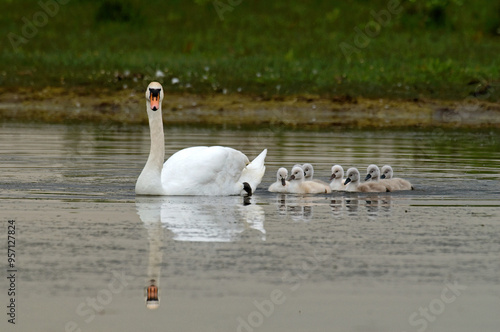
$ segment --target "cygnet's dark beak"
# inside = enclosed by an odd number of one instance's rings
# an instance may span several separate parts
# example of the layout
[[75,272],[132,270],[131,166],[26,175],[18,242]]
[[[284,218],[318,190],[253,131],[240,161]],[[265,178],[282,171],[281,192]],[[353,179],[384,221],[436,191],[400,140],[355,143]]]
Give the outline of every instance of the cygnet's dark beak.
[[281,182],[282,186],[286,186],[286,179],[285,178],[281,178]]
[[385,179],[386,178],[385,174],[382,174],[381,177],[381,179]]
[[369,180],[371,177],[371,175],[369,174],[367,174],[364,180],[365,181]]
[[350,181],[351,183],[351,179],[350,178],[346,178],[345,183],[344,181],[344,185],[347,185]]

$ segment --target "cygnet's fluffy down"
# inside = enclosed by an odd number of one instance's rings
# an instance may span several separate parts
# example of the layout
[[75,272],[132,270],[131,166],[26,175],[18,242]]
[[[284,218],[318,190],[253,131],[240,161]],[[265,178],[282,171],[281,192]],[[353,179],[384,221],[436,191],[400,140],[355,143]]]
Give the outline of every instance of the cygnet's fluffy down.
[[329,183],[327,183],[318,179],[314,179],[314,169],[312,165],[307,163],[301,166],[304,171],[305,177],[305,181],[313,181],[321,184],[325,186],[325,187],[329,187]]
[[269,186],[268,190],[271,192],[286,193],[288,192],[289,186],[289,182],[286,180],[288,176],[288,172],[287,169],[282,167],[278,169],[277,174],[277,181]]
[[305,176],[304,171],[300,166],[295,166],[292,170],[291,174],[288,180],[289,182],[289,193],[306,194],[331,193],[330,187],[317,183],[313,181],[305,181]]
[[388,165],[384,165],[381,170],[382,174],[380,178],[383,180],[390,180],[397,184],[397,189],[395,190],[412,190],[414,189],[410,182],[404,179],[400,178],[393,178],[393,171],[392,167]]
[[360,183],[360,175],[359,171],[355,168],[349,168],[346,174],[346,179],[344,183],[346,186],[346,191],[353,192],[387,192],[391,190],[385,185],[379,182],[370,182]]
[[364,181],[378,181],[380,178],[380,170],[377,165],[373,164],[370,164],[367,168],[367,174],[364,179]]
[[333,165],[331,171],[330,184],[330,188],[334,191],[344,191],[346,187],[344,184],[345,180],[343,177],[344,175],[344,171],[341,165]]
[[392,179],[382,179],[380,175],[380,170],[378,166],[373,164],[372,164],[367,167],[367,174],[364,181],[377,182],[384,184],[389,190],[389,191],[393,191],[400,190],[401,185],[399,182]]

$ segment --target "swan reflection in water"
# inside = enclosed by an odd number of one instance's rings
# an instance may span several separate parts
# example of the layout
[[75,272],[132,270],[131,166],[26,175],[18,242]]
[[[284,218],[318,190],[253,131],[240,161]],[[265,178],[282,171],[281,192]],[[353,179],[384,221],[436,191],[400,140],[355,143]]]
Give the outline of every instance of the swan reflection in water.
[[319,198],[317,196],[305,195],[298,195],[278,194],[277,197],[277,201],[278,211],[279,215],[284,216],[289,215],[292,220],[297,221],[310,221],[313,216],[313,206]]
[[146,308],[151,309],[158,309],[160,302],[160,276],[162,260],[162,247],[165,228],[170,232],[174,241],[203,242],[230,242],[238,240],[245,231],[255,231],[261,241],[265,241],[266,232],[264,228],[265,215],[262,207],[251,202],[254,198],[234,196],[225,197],[181,196],[170,196],[166,197],[136,197],[136,210],[148,233],[149,249],[148,274],[146,284]]
[[295,195],[281,194],[276,196],[276,203],[279,216],[284,217],[289,216],[292,220],[299,221],[310,221],[313,216],[314,209],[322,209],[325,205],[324,200],[327,200],[334,218],[342,218],[345,216],[356,216],[362,211],[366,211],[367,216],[371,219],[375,219],[386,213],[390,212],[392,203],[392,197],[385,193],[343,193],[338,195],[328,196]]
[[391,196],[385,193],[371,193],[363,194],[355,193],[353,194],[346,194],[346,196],[339,196],[332,199],[330,205],[332,212],[335,217],[340,217],[344,215],[344,211],[349,216],[357,216],[361,211],[365,211],[369,219],[375,219],[391,211],[392,200]]

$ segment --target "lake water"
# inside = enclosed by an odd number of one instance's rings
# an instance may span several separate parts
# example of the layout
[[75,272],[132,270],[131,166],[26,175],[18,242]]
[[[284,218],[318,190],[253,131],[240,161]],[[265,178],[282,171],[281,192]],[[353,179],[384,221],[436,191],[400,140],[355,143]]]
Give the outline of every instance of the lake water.
[[[470,131],[422,130],[368,131],[335,129],[330,132],[287,131],[277,126],[259,131],[180,128],[166,129],[166,157],[182,148],[195,145],[226,145],[242,150],[251,159],[268,147],[266,178],[251,199],[240,197],[135,197],[134,184],[149,154],[149,131],[147,127],[33,125],[4,123],[0,127],[0,204],[2,216],[0,299],[3,310],[0,331],[40,331],[317,331],[499,331],[500,320],[500,132],[492,130]],[[311,196],[271,194],[266,189],[275,179],[277,168],[307,162],[314,164],[316,178],[327,180],[332,164],[358,167],[363,175],[368,164],[392,165],[396,175],[412,181],[415,191],[373,194],[336,193]],[[7,296],[11,282],[7,264],[7,236],[10,219],[15,226],[15,296]],[[146,308],[146,287],[154,284],[159,288],[159,306],[155,311]],[[8,323],[10,298],[15,297],[15,326]]]

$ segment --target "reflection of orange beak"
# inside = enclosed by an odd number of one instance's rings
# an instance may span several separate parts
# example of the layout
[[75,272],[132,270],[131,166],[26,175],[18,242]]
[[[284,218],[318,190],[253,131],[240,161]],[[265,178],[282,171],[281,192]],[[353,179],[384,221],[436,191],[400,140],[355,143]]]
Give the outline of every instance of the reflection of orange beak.
[[158,288],[156,285],[152,285],[147,288],[147,301],[158,301],[159,299],[158,292]]
[[159,109],[159,93],[156,97],[151,94],[150,99],[151,108],[154,112],[155,111]]

